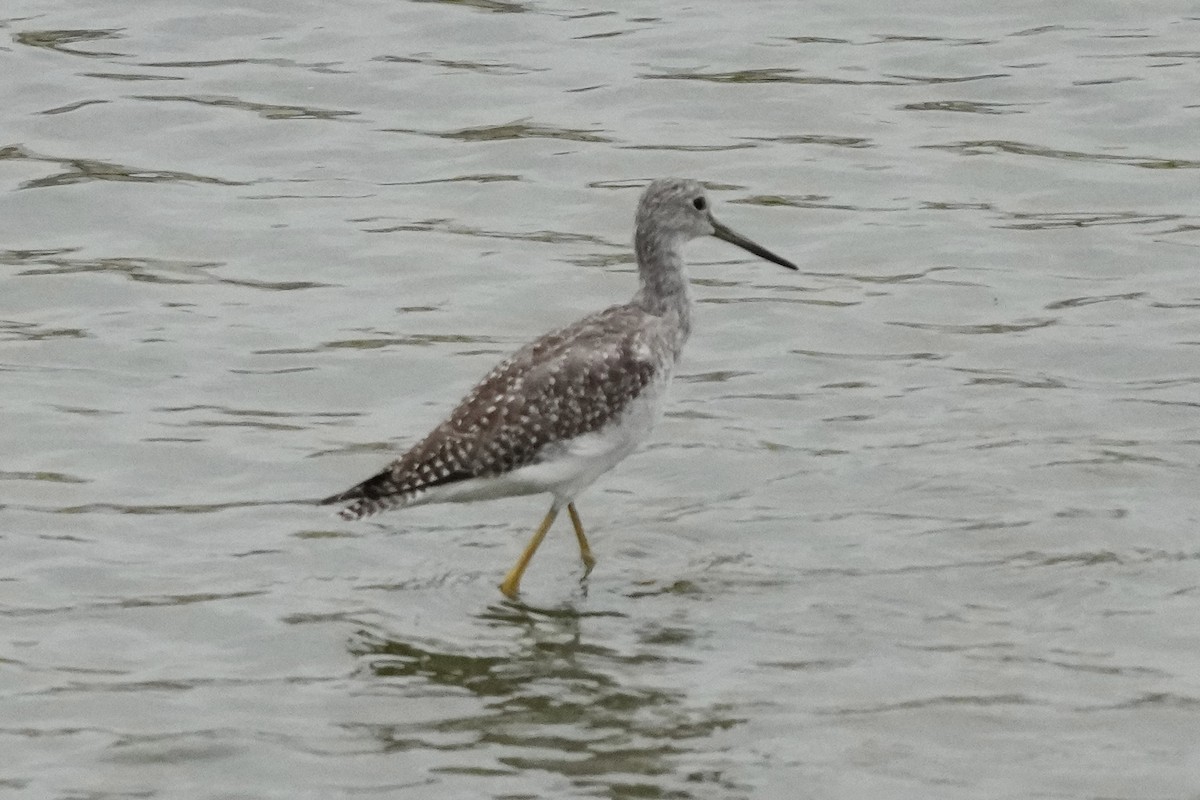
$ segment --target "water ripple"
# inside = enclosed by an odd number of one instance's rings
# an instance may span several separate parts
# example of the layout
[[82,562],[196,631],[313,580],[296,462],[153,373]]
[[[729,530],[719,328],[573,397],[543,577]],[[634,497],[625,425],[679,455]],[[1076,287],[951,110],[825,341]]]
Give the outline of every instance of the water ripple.
[[312,119],[330,121],[340,121],[344,118],[358,116],[358,111],[327,109],[305,106],[264,103],[251,101],[236,97],[224,96],[157,95],[135,95],[134,99],[153,102],[180,103],[189,103],[222,108],[230,108],[254,113],[266,119],[279,120]]
[[114,52],[80,50],[67,46],[75,43],[121,39],[121,30],[111,29],[85,30],[81,29],[69,30],[35,30],[18,32],[12,38],[19,44],[37,48],[42,48],[69,55],[90,58],[111,58],[124,57],[129,54]]
[[1200,168],[1200,161],[1188,159],[1156,156],[1128,156],[1109,153],[1096,153],[1061,149],[1016,141],[998,140],[968,140],[945,144],[920,145],[924,148],[949,151],[968,156],[1002,153],[1015,155],[1032,156],[1072,161],[1111,163],[1149,169],[1189,169]]
[[509,123],[442,131],[405,128],[388,128],[380,130],[387,133],[403,133],[469,142],[486,142],[528,139],[558,139],[570,141],[596,143],[610,143],[615,140],[601,134],[597,130],[569,129],[519,120]]
[[86,330],[78,328],[58,328],[45,326],[34,323],[0,319],[0,341],[18,341],[27,342],[66,338],[84,338],[90,336]]
[[144,183],[176,182],[210,184],[225,186],[242,186],[248,183],[178,171],[144,168],[80,157],[59,157],[40,155],[19,145],[11,145],[0,148],[0,160],[27,161],[55,164],[67,168],[59,173],[23,182],[19,188],[26,189],[63,186],[94,181],[124,181]]
[[0,265],[40,265],[21,270],[15,274],[22,277],[55,276],[94,273],[108,273],[122,275],[133,281],[163,285],[218,284],[267,291],[293,291],[327,287],[332,285],[310,281],[268,281],[245,278],[235,278],[212,275],[209,271],[223,267],[221,263],[176,261],[162,259],[127,257],[84,258],[67,257],[79,248],[60,248],[40,250],[0,250]]
[[885,324],[914,329],[934,331],[951,334],[981,335],[992,334],[1003,334],[1024,331],[1051,326],[1058,323],[1058,318],[1031,318],[1005,323],[955,324],[906,322],[907,321],[890,321]]
[[521,75],[546,71],[545,69],[518,65],[509,62],[456,60],[435,57],[430,54],[419,54],[411,56],[396,56],[390,55],[378,56],[373,60],[388,63],[413,64],[427,66],[434,66],[450,70],[470,72],[493,75]]
[[984,102],[961,100],[938,100],[905,104],[899,107],[903,110],[916,111],[933,111],[967,113],[990,115],[1015,114],[1027,113],[1019,104]]
[[[1169,222],[1186,218],[1180,214],[1144,214],[1136,212],[1104,212],[1085,211],[1081,212],[1006,212],[1003,217],[1016,221],[1001,227],[1023,230],[1049,230],[1061,228],[1085,227],[1115,225],[1142,225]],[[1182,232],[1185,228],[1176,228],[1174,232]]]
[[[613,243],[593,235],[549,230],[541,230],[529,232],[518,232],[487,230],[446,219],[432,219],[374,228],[363,228],[369,233],[424,232],[433,232],[484,238],[492,238],[517,241],[527,241],[551,244],[583,243],[627,250],[625,246]],[[353,222],[376,221],[371,220],[357,219]]]

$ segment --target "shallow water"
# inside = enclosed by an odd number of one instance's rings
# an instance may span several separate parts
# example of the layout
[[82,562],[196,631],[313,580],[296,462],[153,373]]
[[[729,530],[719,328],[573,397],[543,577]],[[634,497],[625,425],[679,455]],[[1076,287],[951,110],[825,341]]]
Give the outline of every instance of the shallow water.
[[[4,6],[0,229],[0,786],[27,797],[1200,798],[1200,654],[1198,222],[1200,14],[1194,4],[907,4],[899,11],[864,2],[798,7],[788,2],[560,6],[492,0],[386,3],[46,2]],[[713,241],[691,246],[697,326],[655,439],[579,499],[600,563],[585,585],[565,521],[534,560],[520,606],[504,602],[495,588],[546,508],[543,498],[423,508],[347,524],[306,502],[363,478],[427,430],[495,360],[536,334],[628,296],[636,283],[628,243],[635,197],[647,179],[673,173],[705,179],[724,222],[803,265],[797,276]]]

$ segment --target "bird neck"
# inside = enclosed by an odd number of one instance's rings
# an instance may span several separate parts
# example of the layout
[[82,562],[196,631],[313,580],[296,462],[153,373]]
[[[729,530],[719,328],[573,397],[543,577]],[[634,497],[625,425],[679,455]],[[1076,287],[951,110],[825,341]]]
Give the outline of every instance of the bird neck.
[[680,347],[691,331],[692,300],[689,283],[682,256],[682,239],[654,235],[638,230],[635,236],[635,248],[639,269],[640,287],[632,302],[648,313],[665,318],[671,317],[680,334]]

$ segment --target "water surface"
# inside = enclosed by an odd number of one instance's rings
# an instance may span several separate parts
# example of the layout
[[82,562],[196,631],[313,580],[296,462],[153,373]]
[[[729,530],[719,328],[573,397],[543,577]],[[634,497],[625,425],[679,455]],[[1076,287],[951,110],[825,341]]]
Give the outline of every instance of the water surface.
[[[27,797],[1194,798],[1200,783],[1200,651],[1198,222],[1200,15],[1192,4],[834,4],[771,2],[557,6],[537,2],[143,3],[10,2],[0,21],[4,131],[0,155],[0,786]],[[521,605],[504,603],[495,587],[546,509],[542,498],[414,509],[350,525],[307,503],[366,476],[426,432],[493,362],[540,332],[627,297],[636,284],[629,244],[633,206],[646,180],[671,173],[704,179],[725,222],[802,265],[797,276],[712,240],[691,246],[697,327],[655,439],[579,499],[600,563],[583,586],[569,526],[561,523],[532,564]]]

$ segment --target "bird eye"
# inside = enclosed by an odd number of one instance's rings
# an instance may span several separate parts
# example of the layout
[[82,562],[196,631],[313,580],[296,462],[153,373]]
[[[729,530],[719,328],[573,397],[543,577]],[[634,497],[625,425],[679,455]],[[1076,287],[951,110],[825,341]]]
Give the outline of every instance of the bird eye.
[[696,197],[692,202],[693,207],[698,210],[702,211],[706,209],[706,201],[704,197]]

